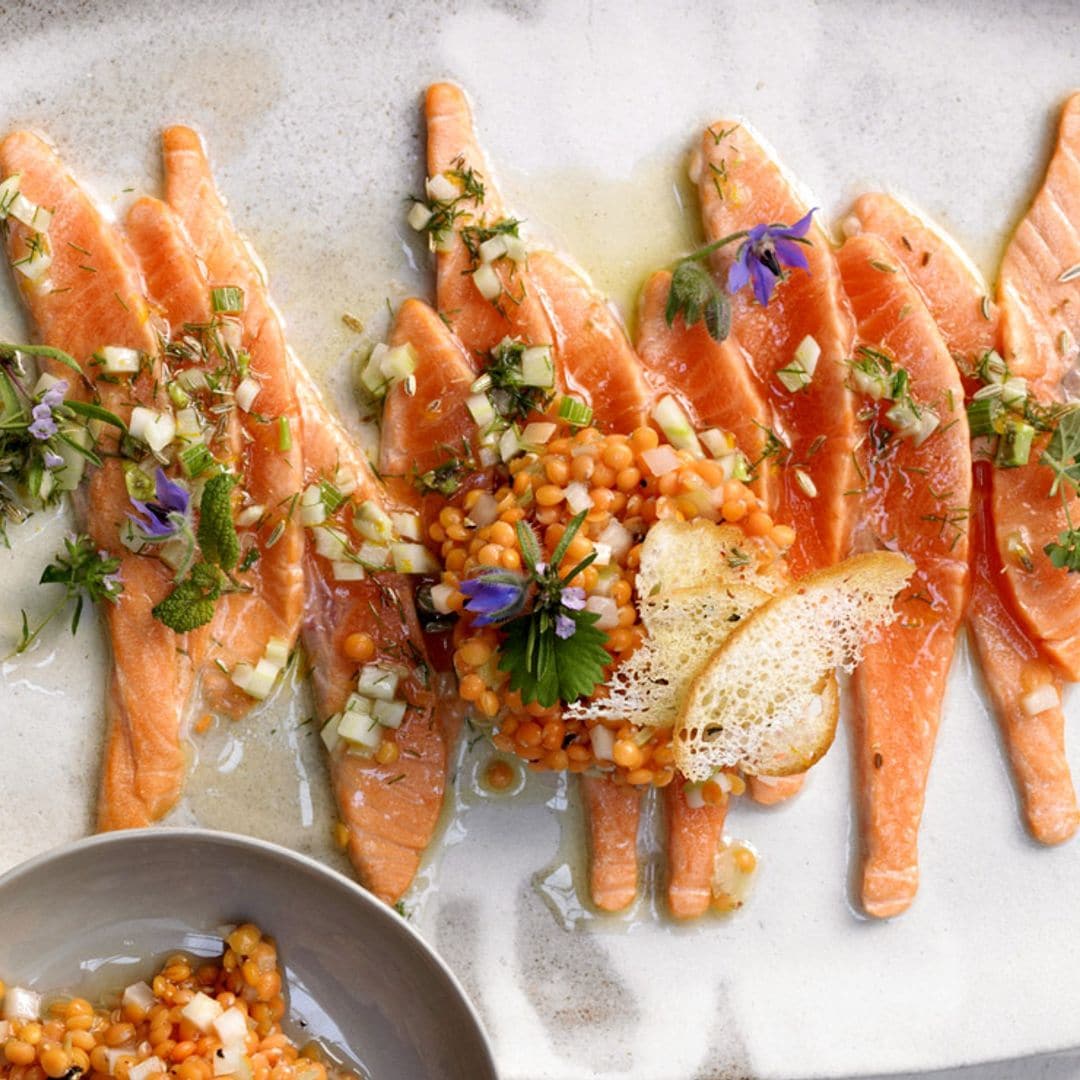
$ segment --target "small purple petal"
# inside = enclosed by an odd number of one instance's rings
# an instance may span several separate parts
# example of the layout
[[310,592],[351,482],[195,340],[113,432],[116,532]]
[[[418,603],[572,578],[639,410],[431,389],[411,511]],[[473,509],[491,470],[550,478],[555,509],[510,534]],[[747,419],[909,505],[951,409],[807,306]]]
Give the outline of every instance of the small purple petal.
[[43,456],[45,466],[50,469],[56,469],[62,467],[65,463],[63,457],[49,450],[45,450]]
[[755,297],[761,306],[767,306],[778,278],[763,263],[755,259],[752,263],[750,269],[750,276]]
[[568,609],[573,610],[582,610],[585,606],[586,602],[586,598],[584,589],[579,587],[568,587],[561,590],[560,600],[562,605]]
[[132,514],[126,516],[147,536],[155,538],[166,538],[175,534],[177,530],[173,523],[169,521],[168,511],[154,503],[148,503],[132,498],[131,502],[142,517]]
[[729,269],[727,287],[729,294],[735,294],[747,285],[750,281],[749,262],[750,248],[749,244],[744,244],[741,249],[736,260]]
[[755,248],[772,233],[771,227],[765,224],[761,224],[753,227],[748,231],[748,244],[750,248]]
[[509,617],[520,609],[528,584],[527,579],[522,578],[520,584],[504,580],[492,580],[483,576],[469,579],[461,583],[460,590],[469,598],[464,609],[477,616],[473,622],[478,626],[485,626]]
[[771,231],[774,237],[787,236],[785,237],[801,238],[805,236],[809,229],[813,214],[819,209],[815,207],[808,211],[800,220],[788,227]]
[[31,436],[40,441],[44,441],[56,435],[58,429],[50,414],[43,418],[37,418],[29,425],[28,430]]
[[181,514],[186,514],[188,510],[190,499],[189,493],[185,487],[169,479],[163,469],[159,468],[156,473],[155,488],[158,503],[165,510]]
[[62,404],[69,386],[66,380],[61,379],[49,387],[42,396],[41,403],[48,407],[50,410]]
[[576,622],[569,616],[560,614],[556,619],[555,626],[555,631],[557,636],[562,639],[569,639],[576,631]]
[[809,262],[805,254],[803,245],[783,237],[776,237],[773,242],[776,254],[781,264],[791,268],[809,270]]

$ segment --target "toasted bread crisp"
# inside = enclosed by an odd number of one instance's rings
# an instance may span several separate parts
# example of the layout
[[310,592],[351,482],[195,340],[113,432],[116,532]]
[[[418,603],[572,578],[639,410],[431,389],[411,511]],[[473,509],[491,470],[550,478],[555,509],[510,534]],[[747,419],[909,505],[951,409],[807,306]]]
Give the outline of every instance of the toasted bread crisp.
[[915,568],[904,556],[886,551],[857,555],[835,566],[808,575],[753,612],[735,630],[701,672],[690,691],[675,726],[674,741],[677,767],[692,781],[707,779],[716,769],[736,767],[751,775],[784,775],[803,771],[817,761],[832,743],[836,717],[821,696],[835,667],[854,668],[874,631],[894,620],[893,600]]

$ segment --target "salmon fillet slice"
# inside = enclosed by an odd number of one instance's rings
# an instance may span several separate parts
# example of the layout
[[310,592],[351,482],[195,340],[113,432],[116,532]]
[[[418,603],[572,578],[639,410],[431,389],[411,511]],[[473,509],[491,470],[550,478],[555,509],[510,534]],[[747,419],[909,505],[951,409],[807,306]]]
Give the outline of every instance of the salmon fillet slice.
[[281,320],[269,297],[263,273],[234,227],[214,183],[210,165],[199,136],[189,128],[175,125],[162,134],[167,200],[183,224],[212,286],[236,285],[244,291],[241,346],[250,356],[250,372],[260,383],[256,410],[240,416],[247,448],[241,471],[250,501],[266,507],[269,514],[258,536],[259,560],[252,594],[228,593],[222,599],[221,635],[212,641],[202,689],[210,705],[218,711],[234,716],[244,714],[254,702],[225,675],[241,662],[257,664],[270,637],[284,640],[290,649],[298,636],[304,601],[303,562],[304,538],[297,514],[291,513],[303,481],[300,409],[290,375]]
[[[104,614],[112,655],[105,707],[107,735],[98,809],[98,826],[101,830],[144,826],[158,819],[174,805],[182,788],[186,764],[180,741],[182,719],[193,685],[197,643],[174,632],[152,617],[151,610],[172,588],[172,571],[158,559],[133,555],[120,542],[120,529],[131,509],[120,458],[111,456],[90,478],[87,529],[99,547],[122,560],[119,574],[125,589],[115,604],[106,604]],[[0,175],[21,174],[21,190],[26,197],[55,213],[49,231],[53,262],[47,273],[48,290],[18,275],[22,298],[41,340],[76,357],[91,380],[98,369],[87,363],[102,346],[117,345],[139,350],[148,360],[145,370],[130,385],[97,380],[92,389],[103,405],[126,421],[134,404],[157,405],[159,346],[136,266],[119,232],[103,216],[47,143],[32,133],[19,130],[0,143]],[[22,258],[28,235],[26,228],[9,219],[7,243],[10,259]],[[53,373],[71,380],[71,372],[54,369]]]
[[[344,646],[349,634],[366,632],[376,644],[374,663],[394,664],[408,671],[398,691],[410,705],[393,739],[400,753],[396,761],[382,765],[373,757],[351,753],[342,741],[330,754],[331,781],[342,821],[347,829],[349,856],[362,884],[390,905],[397,902],[412,883],[441,814],[447,775],[447,735],[435,712],[432,677],[415,608],[412,582],[408,577],[387,572],[371,573],[362,581],[335,581],[331,563],[309,541],[305,557],[306,594],[302,641],[312,664],[312,681],[318,711],[323,722],[342,710],[357,681],[359,664],[347,658]],[[371,500],[388,512],[395,510],[359,446],[327,408],[305,367],[290,353],[289,365],[303,415],[303,446],[307,484],[347,476],[355,485],[353,503]]]
[[455,178],[472,175],[480,187],[454,207],[458,216],[436,253],[437,308],[466,346],[475,353],[485,354],[507,336],[533,344],[551,344],[553,332],[540,299],[530,280],[528,271],[506,257],[492,264],[502,283],[503,293],[491,302],[480,293],[472,276],[477,264],[462,237],[462,228],[493,225],[506,219],[505,209],[475,132],[472,113],[463,90],[451,83],[437,83],[428,88],[425,100],[428,173],[433,177],[447,174]]
[[[970,540],[971,554],[971,596],[968,604],[967,621],[1010,761],[1027,826],[1033,837],[1043,843],[1059,843],[1075,834],[1080,814],[1065,751],[1063,710],[1059,705],[1029,717],[1021,706],[1022,696],[1045,681],[1054,686],[1060,702],[1062,679],[1045,662],[1002,595],[1001,566],[995,542],[989,497],[991,465],[976,461],[973,482]],[[885,239],[922,294],[963,374],[972,372],[983,353],[999,347],[999,315],[974,267],[942,233],[893,197],[870,192],[857,199],[853,210],[863,229]],[[977,380],[966,380],[969,393],[978,387]]]
[[[838,561],[848,553],[849,537],[858,500],[850,493],[860,486],[853,459],[857,431],[852,396],[846,385],[846,362],[853,347],[854,325],[828,235],[815,221],[806,236],[812,243],[804,249],[810,271],[792,271],[777,289],[767,307],[761,307],[746,288],[732,297],[732,338],[751,360],[774,413],[775,432],[787,445],[765,464],[777,472],[776,520],[792,525],[798,535],[787,559],[795,578]],[[701,139],[698,187],[706,239],[711,242],[764,223],[794,224],[810,209],[793,187],[769,149],[740,123],[721,119],[705,130]],[[790,364],[797,348],[809,334],[822,350],[811,384],[796,394],[786,390],[775,374]],[[717,250],[712,257],[715,270],[725,279],[739,248],[734,242]],[[798,478],[798,469],[810,477],[815,492],[812,496]]]
[[928,308],[902,268],[889,272],[890,250],[877,238],[866,234],[846,241],[838,256],[843,284],[857,319],[859,341],[889,355],[908,372],[913,400],[934,410],[941,424],[919,447],[912,438],[886,437],[878,419],[863,448],[867,485],[860,545],[900,550],[917,565],[909,586],[894,602],[900,618],[868,646],[853,679],[855,694],[853,734],[862,843],[861,898],[866,913],[879,918],[899,914],[911,904],[918,887],[917,836],[946,681],[967,597],[969,579],[967,522],[971,493],[971,458],[959,375]]
[[727,802],[722,806],[707,804],[696,808],[688,806],[682,784],[673,783],[663,791],[668,823],[668,906],[673,916],[682,919],[698,917],[708,910],[712,897],[712,884],[717,852],[722,841],[727,810]]
[[588,834],[589,867],[588,872],[591,898],[596,907],[603,911],[612,912],[623,910],[632,903],[637,894],[639,874],[638,837],[642,792],[631,785],[618,785],[606,777],[581,776],[581,789],[584,801]]
[[[1012,373],[1027,378],[1030,392],[1044,404],[1062,398],[1062,379],[1074,380],[1080,330],[1080,274],[1071,276],[1080,259],[1080,95],[1074,95],[1064,105],[1055,146],[1042,186],[1006,249],[998,280],[1003,355]],[[1046,441],[1037,441],[1028,467],[993,470],[991,481],[994,533],[1008,596],[1023,627],[1070,682],[1080,679],[1080,576],[1054,568],[1042,549],[1069,526],[1060,495],[1050,495],[1051,472],[1037,463]],[[1071,519],[1080,521],[1080,500],[1069,496]],[[1017,556],[1026,546],[1031,559]]]

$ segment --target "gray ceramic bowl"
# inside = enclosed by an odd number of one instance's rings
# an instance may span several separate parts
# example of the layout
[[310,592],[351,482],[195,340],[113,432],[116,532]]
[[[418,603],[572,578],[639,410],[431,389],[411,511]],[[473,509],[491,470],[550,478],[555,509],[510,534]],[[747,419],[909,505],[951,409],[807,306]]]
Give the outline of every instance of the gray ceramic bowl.
[[0,877],[0,979],[44,990],[92,985],[115,988],[146,974],[147,962],[174,950],[220,955],[216,926],[250,920],[276,939],[286,973],[292,1019],[343,1048],[377,1080],[494,1080],[497,1075],[488,1043],[472,1006],[450,971],[406,923],[347,878],[299,854],[250,838],[208,831],[164,829],[114,833],[93,837],[36,858]]

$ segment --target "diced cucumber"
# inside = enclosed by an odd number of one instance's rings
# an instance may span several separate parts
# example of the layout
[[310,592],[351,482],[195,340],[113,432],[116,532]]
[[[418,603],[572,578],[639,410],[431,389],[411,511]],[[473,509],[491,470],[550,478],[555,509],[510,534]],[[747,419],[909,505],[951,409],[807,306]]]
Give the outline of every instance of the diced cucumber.
[[400,676],[399,672],[373,663],[362,667],[357,684],[357,692],[361,695],[381,700],[391,701],[395,698]]
[[399,700],[389,701],[377,700],[374,705],[373,712],[374,718],[384,727],[396,729],[401,726],[407,707],[407,703]]

